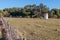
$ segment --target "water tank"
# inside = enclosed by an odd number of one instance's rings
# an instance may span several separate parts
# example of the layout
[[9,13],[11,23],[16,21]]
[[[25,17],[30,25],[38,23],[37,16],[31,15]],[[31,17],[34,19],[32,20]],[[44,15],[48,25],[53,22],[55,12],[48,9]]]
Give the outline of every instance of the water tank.
[[44,19],[48,19],[48,13],[44,13]]

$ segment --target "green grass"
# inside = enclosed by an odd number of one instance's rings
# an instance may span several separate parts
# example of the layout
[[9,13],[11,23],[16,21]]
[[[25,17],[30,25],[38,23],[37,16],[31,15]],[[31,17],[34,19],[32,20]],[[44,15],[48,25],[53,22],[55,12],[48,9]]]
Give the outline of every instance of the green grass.
[[23,33],[25,37],[29,40],[60,40],[60,19],[50,19],[46,20],[35,18],[36,19],[30,18],[5,18],[10,22],[11,26],[12,26],[16,28],[21,32]]

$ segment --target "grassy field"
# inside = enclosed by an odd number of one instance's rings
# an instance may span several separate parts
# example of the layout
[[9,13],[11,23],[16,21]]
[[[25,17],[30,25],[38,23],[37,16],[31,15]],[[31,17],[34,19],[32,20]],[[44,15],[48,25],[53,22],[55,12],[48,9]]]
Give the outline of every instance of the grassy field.
[[60,19],[50,19],[46,20],[35,18],[36,19],[30,18],[5,18],[10,22],[11,26],[14,26],[12,27],[16,28],[23,33],[25,37],[29,40],[60,40]]

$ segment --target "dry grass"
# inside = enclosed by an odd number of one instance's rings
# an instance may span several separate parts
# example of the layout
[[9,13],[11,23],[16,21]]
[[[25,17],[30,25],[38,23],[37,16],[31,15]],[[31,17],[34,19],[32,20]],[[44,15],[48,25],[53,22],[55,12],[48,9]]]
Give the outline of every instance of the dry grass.
[[29,40],[60,40],[60,19],[50,19],[46,20],[35,18],[37,19],[29,18],[6,18],[11,24],[13,27],[17,28],[22,32],[23,32],[25,37]]

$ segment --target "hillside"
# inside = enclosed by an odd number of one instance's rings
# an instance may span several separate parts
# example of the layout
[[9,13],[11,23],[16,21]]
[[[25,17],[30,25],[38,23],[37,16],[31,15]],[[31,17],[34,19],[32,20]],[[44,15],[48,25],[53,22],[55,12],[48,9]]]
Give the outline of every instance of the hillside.
[[46,20],[35,18],[36,19],[30,18],[5,18],[10,22],[11,26],[14,26],[12,27],[16,28],[23,33],[25,37],[29,40],[60,40],[60,19],[50,19]]

